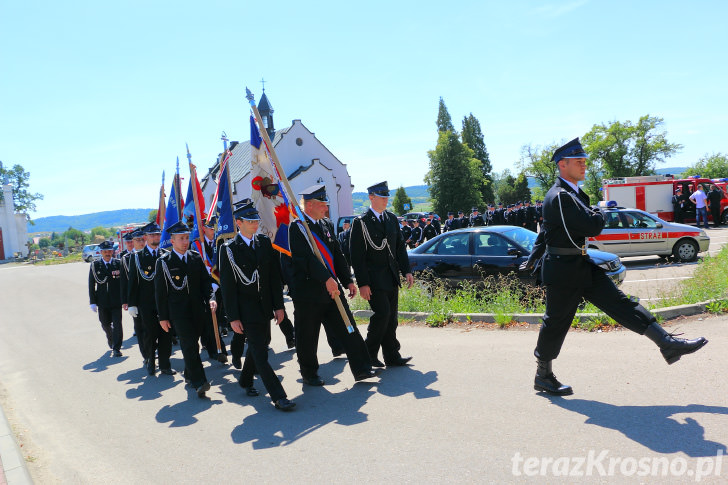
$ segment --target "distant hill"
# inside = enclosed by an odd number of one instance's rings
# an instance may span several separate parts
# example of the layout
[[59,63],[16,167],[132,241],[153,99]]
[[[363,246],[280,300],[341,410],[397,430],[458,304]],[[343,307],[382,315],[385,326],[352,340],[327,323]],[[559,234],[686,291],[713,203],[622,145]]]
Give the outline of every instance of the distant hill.
[[[427,185],[414,186],[404,187],[406,194],[412,199],[413,211],[422,211],[430,209],[430,199]],[[352,194],[353,204],[353,208],[354,214],[359,214],[365,211],[369,206],[368,192],[355,192]],[[397,188],[390,187],[390,196],[388,208],[391,210],[391,204]]]
[[676,176],[677,177],[688,169],[690,167],[669,167],[667,168],[663,168],[657,169],[655,170],[656,174],[660,175],[671,174]]
[[142,223],[148,220],[149,212],[154,209],[149,208],[147,209],[127,209],[101,212],[71,216],[51,216],[34,219],[35,225],[27,225],[28,233],[43,232],[61,232],[65,231],[70,227],[83,231],[87,231],[95,227],[117,227],[132,223]]

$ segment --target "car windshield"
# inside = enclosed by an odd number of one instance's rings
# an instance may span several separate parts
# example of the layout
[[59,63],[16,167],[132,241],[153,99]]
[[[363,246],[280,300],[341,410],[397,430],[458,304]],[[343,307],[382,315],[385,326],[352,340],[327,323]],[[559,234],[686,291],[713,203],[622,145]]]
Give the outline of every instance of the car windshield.
[[532,251],[534,245],[537,237],[537,234],[527,229],[519,227],[513,227],[515,228],[501,232],[502,235],[514,241],[521,246],[529,251]]
[[626,220],[626,227],[631,228],[655,228],[657,225],[657,221],[656,221],[646,214],[638,212],[624,212],[623,215]]

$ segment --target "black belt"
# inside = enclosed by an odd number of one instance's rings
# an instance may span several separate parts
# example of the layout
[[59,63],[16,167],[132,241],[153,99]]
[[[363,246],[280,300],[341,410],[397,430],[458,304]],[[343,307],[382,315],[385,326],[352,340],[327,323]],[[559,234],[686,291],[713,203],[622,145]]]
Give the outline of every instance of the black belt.
[[547,246],[546,250],[548,254],[557,255],[584,255],[582,249],[574,248],[565,248],[559,247]]

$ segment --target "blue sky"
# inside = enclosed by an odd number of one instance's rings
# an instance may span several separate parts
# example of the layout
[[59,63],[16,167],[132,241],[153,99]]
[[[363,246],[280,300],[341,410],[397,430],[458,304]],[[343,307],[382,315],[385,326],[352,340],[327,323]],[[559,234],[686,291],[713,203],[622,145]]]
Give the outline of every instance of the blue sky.
[[583,135],[596,123],[633,120],[647,114],[664,118],[669,140],[685,146],[666,166],[687,166],[706,153],[728,152],[728,66],[727,1],[550,1],[248,2],[124,1],[25,2],[4,0],[0,4],[0,159],[6,164],[22,164],[31,174],[31,190],[45,194],[33,216],[70,215],[123,208],[156,207],[162,169],[171,175],[177,155],[181,158],[183,177],[188,178],[184,148],[187,141],[199,171],[204,174],[222,149],[221,132],[226,131],[231,140],[248,140],[246,85],[260,98],[263,76],[278,129],[299,118],[348,168],[357,192],[385,178],[391,187],[421,184],[428,169],[427,151],[435,146],[438,98],[443,96],[457,129],[471,111],[480,121],[495,171],[513,167],[524,144],[543,145]]

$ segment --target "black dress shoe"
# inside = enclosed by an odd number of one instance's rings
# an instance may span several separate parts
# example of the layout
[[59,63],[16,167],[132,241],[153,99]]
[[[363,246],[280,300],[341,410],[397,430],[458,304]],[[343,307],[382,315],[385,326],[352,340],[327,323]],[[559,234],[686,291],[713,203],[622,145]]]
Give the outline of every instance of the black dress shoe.
[[672,364],[676,362],[684,355],[692,353],[698,350],[708,343],[708,340],[703,337],[689,340],[678,338],[664,330],[661,326],[653,322],[646,330],[644,335],[657,344],[664,358],[668,364]]
[[333,357],[335,358],[340,356],[345,352],[342,350],[338,350],[332,350]]
[[295,348],[295,339],[287,339],[286,342],[288,349],[292,349]]
[[155,365],[153,361],[148,361],[146,365],[146,368],[149,375],[151,376],[155,375],[156,371],[156,369]]
[[228,360],[227,355],[225,354],[220,353],[217,357],[217,361],[223,364],[227,364]]
[[175,375],[176,373],[177,372],[170,368],[168,369],[160,369],[160,373],[162,374],[169,375]]
[[358,373],[354,376],[355,380],[355,381],[359,381],[375,377],[382,373],[383,369],[379,368],[375,368],[377,369],[372,369],[365,371],[363,371]]
[[404,366],[408,365],[408,362],[413,358],[410,356],[406,357],[401,357],[391,362],[388,362],[385,364],[389,367],[400,366]]
[[295,409],[296,404],[286,398],[282,398],[277,401],[274,404],[277,410],[278,409],[284,411],[289,411],[293,410],[294,407]]
[[120,357],[122,356],[122,352],[121,354],[120,350],[114,350],[113,352],[113,356],[116,357]]
[[251,386],[249,387],[240,386],[245,390],[247,396],[251,397],[260,396],[260,392],[255,388]]
[[237,356],[233,356],[232,358],[232,362],[233,366],[237,369],[241,369],[242,368],[242,364],[241,357]]
[[201,398],[205,397],[205,393],[210,390],[210,383],[206,381],[206,382],[196,389],[197,395]]
[[308,385],[311,386],[323,386],[325,381],[318,376],[314,376],[312,377],[303,377],[302,379],[303,383]]
[[537,357],[537,373],[534,382],[534,389],[540,391],[546,392],[553,395],[572,395],[573,393],[571,386],[565,385],[558,381],[558,380],[552,371],[552,361],[543,360]]
[[372,359],[371,365],[373,366],[371,367],[376,367],[381,368],[385,367],[385,364],[379,360],[375,358],[376,359]]

